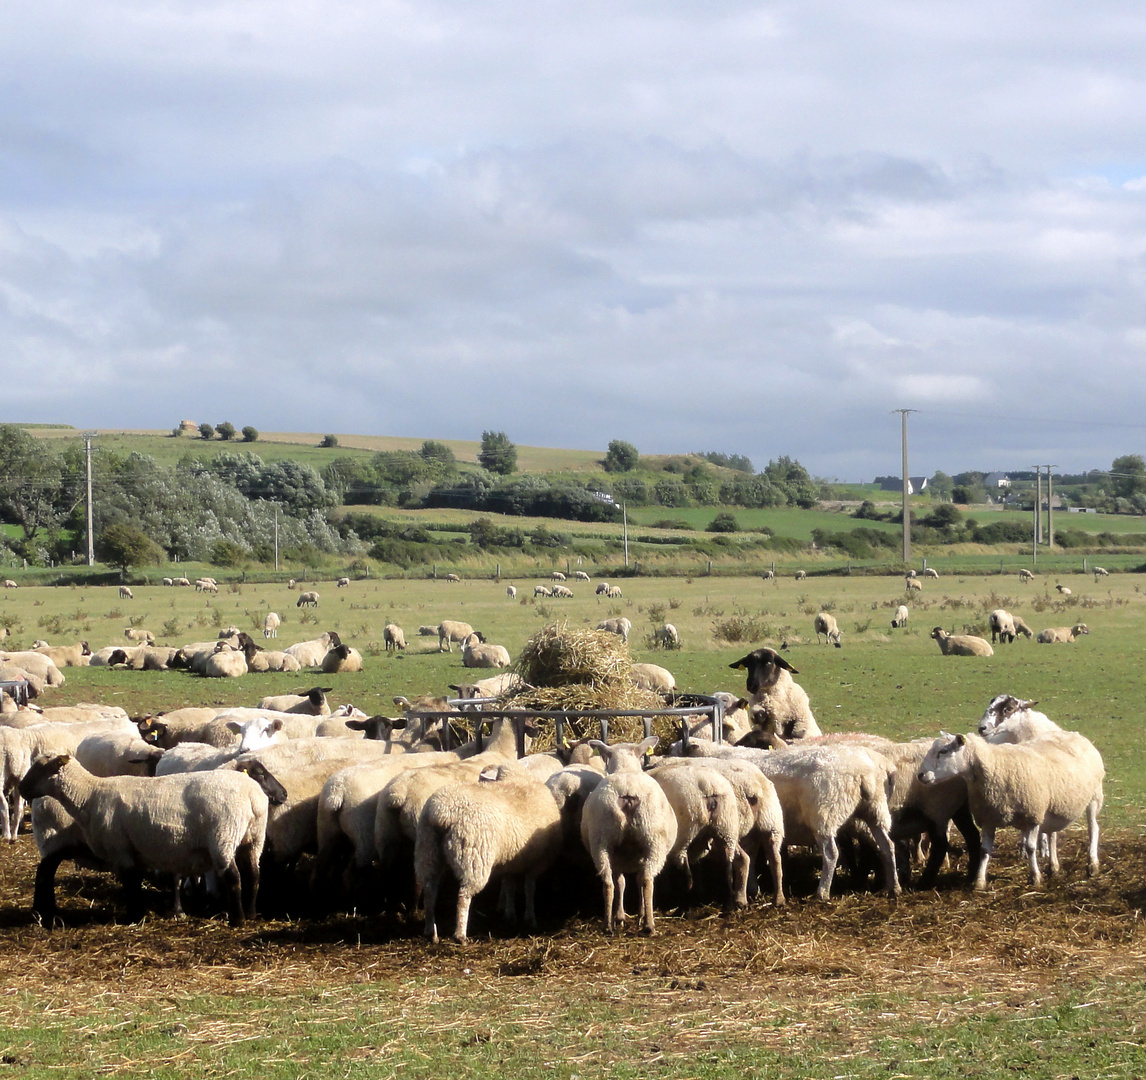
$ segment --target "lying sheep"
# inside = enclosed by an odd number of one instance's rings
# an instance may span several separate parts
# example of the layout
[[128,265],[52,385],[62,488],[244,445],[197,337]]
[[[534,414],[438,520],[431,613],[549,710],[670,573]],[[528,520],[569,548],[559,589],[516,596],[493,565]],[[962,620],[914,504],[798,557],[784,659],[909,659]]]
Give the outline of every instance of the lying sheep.
[[445,646],[445,651],[452,652],[452,645],[455,641],[462,645],[475,631],[473,627],[464,622],[452,620],[444,620],[437,626],[436,631],[439,641],[439,653]]
[[807,692],[790,677],[798,672],[773,649],[761,648],[730,664],[731,669],[747,669],[746,688],[749,694],[749,710],[754,725],[765,732],[777,735],[786,740],[795,740],[822,734],[811,710]]
[[330,715],[330,709],[325,696],[333,688],[327,687],[314,687],[302,696],[293,694],[263,697],[258,704],[256,709],[263,710],[321,716]]
[[833,644],[838,648],[842,647],[842,633],[834,616],[827,612],[821,611],[815,616],[814,627],[818,644],[821,634],[825,639],[825,644]]
[[1069,587],[1059,584],[1055,586],[1057,591],[1064,596],[1068,597],[1072,595],[1072,591]]
[[20,784],[24,799],[50,797],[58,801],[76,821],[89,850],[121,877],[127,888],[129,917],[136,922],[143,912],[142,879],[148,870],[172,874],[178,879],[214,870],[228,892],[229,922],[236,926],[254,916],[259,877],[259,862],[264,844],[269,804],[268,797],[254,780],[240,772],[206,772],[159,778],[124,777],[96,778],[66,753],[36,762]]
[[321,664],[322,673],[349,673],[362,671],[363,665],[362,657],[359,651],[345,644],[339,644],[328,651]]
[[508,651],[505,647],[486,643],[480,635],[475,633],[463,642],[463,666],[469,668],[486,668],[509,667],[511,659]]
[[293,672],[301,670],[301,664],[295,656],[282,651],[263,649],[247,636],[242,648],[249,672]]
[[675,677],[666,669],[657,665],[643,663],[630,665],[630,679],[635,686],[639,688],[659,693],[667,693],[675,689]]
[[90,662],[91,650],[87,641],[82,641],[73,645],[67,646],[55,646],[43,645],[35,650],[48,657],[59,668],[74,666],[88,666]]
[[263,631],[265,639],[277,638],[279,626],[281,625],[281,620],[279,615],[275,612],[271,611],[265,616]]
[[430,637],[437,636],[438,630],[436,626],[421,625],[418,629],[418,636],[428,636]]
[[127,585],[120,585],[118,591],[119,599],[126,599],[130,600],[135,598],[132,591]]
[[1048,628],[1040,631],[1037,637],[1037,643],[1072,643],[1078,636],[1090,634],[1088,627],[1083,622],[1070,627],[1062,627]]
[[306,591],[300,593],[296,601],[296,607],[300,608],[304,606],[312,607],[317,607],[320,599],[320,594],[316,591]]
[[211,678],[235,678],[240,677],[249,671],[245,654],[223,642],[218,642],[214,651],[206,656],[202,669],[202,675]]
[[[555,861],[562,844],[562,818],[551,790],[517,764],[504,764],[482,772],[477,783],[463,781],[442,786],[427,799],[419,818],[415,848],[415,876],[424,893],[425,935],[437,943],[436,906],[442,879],[447,869],[458,882],[455,941],[466,943],[471,902],[496,873],[510,879],[520,878],[524,885],[526,926],[536,928],[535,899],[537,878]],[[512,917],[512,892],[503,884],[507,916]]]
[[897,608],[891,623],[893,628],[902,628],[907,625],[909,618],[909,610],[906,606],[901,604]]
[[385,625],[383,633],[384,643],[384,648],[386,652],[405,650],[407,645],[402,628],[396,624],[389,623]]
[[66,684],[66,678],[51,658],[43,653],[31,650],[0,652],[0,661],[17,666],[40,680],[44,687],[60,687]]
[[124,629],[124,636],[127,640],[148,644],[153,644],[155,640],[155,636],[153,632],[132,627],[128,627]]
[[943,655],[989,657],[995,655],[991,645],[983,638],[972,635],[951,635],[943,627],[935,627],[930,636],[935,639]]
[[929,784],[954,776],[962,776],[967,784],[971,810],[982,831],[982,848],[974,885],[976,889],[985,889],[988,863],[994,848],[994,837],[998,828],[1013,826],[1020,831],[1033,885],[1041,885],[1037,840],[1040,829],[1055,834],[1086,814],[1088,829],[1088,875],[1098,873],[1098,814],[1103,804],[1104,765],[1098,751],[1081,734],[1065,733],[1016,744],[991,744],[976,734],[939,736],[920,767],[919,779]]
[[656,875],[661,871],[676,840],[678,823],[663,789],[641,769],[642,758],[657,745],[657,737],[652,736],[637,744],[618,744],[612,747],[595,739],[590,743],[606,760],[607,776],[587,797],[582,813],[582,840],[592,859],[603,888],[606,933],[625,921],[624,899],[625,875],[635,875],[640,888],[642,917],[645,933],[654,934],[653,884]]
[[602,621],[598,623],[596,629],[602,631],[606,631],[620,636],[625,643],[628,642],[632,625],[629,619],[622,617],[613,617]]
[[337,633],[333,631],[327,631],[314,639],[293,644],[284,651],[297,659],[302,667],[320,667],[327,654],[332,647],[339,645],[341,641]]

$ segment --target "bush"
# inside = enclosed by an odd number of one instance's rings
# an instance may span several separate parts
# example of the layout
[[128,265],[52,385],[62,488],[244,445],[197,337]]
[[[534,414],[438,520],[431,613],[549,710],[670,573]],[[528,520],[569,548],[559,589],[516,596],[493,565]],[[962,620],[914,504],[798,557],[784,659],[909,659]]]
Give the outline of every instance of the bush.
[[234,425],[228,421],[216,425],[215,430],[223,441],[229,441],[233,440],[236,433]]
[[215,433],[215,429],[210,423],[201,423],[199,426],[200,437],[205,440],[213,440]]
[[337,436],[333,434],[325,434],[318,445],[322,448],[335,448],[339,446],[339,442]]
[[735,517],[731,512],[723,512],[717,514],[706,528],[706,532],[717,533],[729,533],[739,531],[739,527]]
[[242,428],[243,441],[249,443],[257,441],[259,437],[259,431],[253,426],[247,425]]

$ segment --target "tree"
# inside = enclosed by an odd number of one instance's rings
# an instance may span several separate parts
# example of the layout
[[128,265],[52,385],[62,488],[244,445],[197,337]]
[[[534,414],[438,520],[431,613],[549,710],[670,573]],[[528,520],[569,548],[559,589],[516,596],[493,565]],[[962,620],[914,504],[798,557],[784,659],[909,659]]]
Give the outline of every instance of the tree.
[[504,432],[482,431],[481,448],[478,455],[478,461],[488,471],[502,475],[509,475],[516,471],[517,463],[517,449]]
[[253,426],[247,425],[242,428],[243,441],[248,443],[257,441],[259,437],[259,431]]
[[429,462],[434,462],[451,469],[456,465],[456,457],[452,449],[442,442],[434,440],[425,440],[419,452],[422,458]]
[[948,500],[952,498],[953,480],[949,475],[941,471],[936,471],[929,482],[929,490],[933,499],[944,500]]
[[1146,491],[1146,462],[1141,455],[1134,454],[1117,457],[1111,464],[1111,489],[1116,498],[1131,498]]
[[236,429],[232,423],[226,421],[216,425],[215,430],[223,441],[229,441],[233,439],[236,433]]
[[338,447],[339,443],[337,436],[333,434],[325,434],[318,445],[322,448],[334,448]]
[[29,556],[34,553],[34,540],[39,530],[54,528],[60,520],[63,495],[63,461],[40,441],[18,425],[2,424],[0,428],[0,516],[21,526],[24,533],[24,553]]
[[199,429],[200,437],[205,440],[210,440],[214,438],[215,430],[211,424],[204,422],[199,425]]
[[162,556],[161,550],[147,535],[133,525],[121,522],[110,525],[100,534],[98,546],[101,560],[118,567],[125,572],[133,566],[158,563]]
[[636,468],[639,462],[639,452],[633,444],[622,440],[612,440],[608,445],[607,453],[603,463],[604,471],[612,473],[627,472]]

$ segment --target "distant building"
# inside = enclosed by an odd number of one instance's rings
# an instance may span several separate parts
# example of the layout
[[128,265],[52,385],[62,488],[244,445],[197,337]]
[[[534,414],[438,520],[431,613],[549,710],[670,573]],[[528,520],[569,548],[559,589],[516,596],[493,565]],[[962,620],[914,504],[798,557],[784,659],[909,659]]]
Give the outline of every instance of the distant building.
[[175,430],[175,434],[179,435],[188,434],[197,435],[199,431],[199,425],[191,420],[184,419],[180,421]]
[[[917,494],[926,490],[929,484],[929,478],[924,476],[908,477],[908,495]],[[902,492],[902,480],[898,477],[884,477],[879,479],[881,490],[898,492]]]
[[983,482],[985,487],[989,490],[994,489],[1009,489],[1012,483],[1011,478],[1004,473],[998,472],[993,472],[986,475]]

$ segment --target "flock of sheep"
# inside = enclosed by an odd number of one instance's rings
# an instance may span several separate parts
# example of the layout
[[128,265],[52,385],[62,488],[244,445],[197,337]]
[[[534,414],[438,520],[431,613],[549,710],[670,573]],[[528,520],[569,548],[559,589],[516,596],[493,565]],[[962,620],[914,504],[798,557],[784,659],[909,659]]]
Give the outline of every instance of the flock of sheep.
[[[0,827],[15,841],[27,801],[40,858],[33,908],[48,923],[57,916],[54,874],[65,859],[115,871],[127,886],[129,916],[142,913],[144,876],[167,875],[179,910],[183,883],[203,878],[221,895],[234,925],[255,914],[261,873],[307,873],[315,902],[357,904],[360,883],[371,874],[412,877],[423,900],[426,936],[437,941],[444,885],[457,884],[453,936],[466,941],[472,900],[494,877],[503,880],[502,909],[513,918],[516,884],[523,886],[525,923],[534,926],[537,879],[560,863],[599,881],[607,930],[625,921],[625,884],[635,882],[644,930],[655,930],[654,883],[667,867],[690,887],[699,864],[718,863],[724,904],[741,909],[764,889],[776,906],[785,903],[785,848],[807,846],[819,855],[818,899],[827,900],[841,859],[860,869],[869,858],[892,897],[909,883],[919,840],[929,845],[919,885],[933,887],[950,849],[948,831],[953,823],[965,840],[968,879],[982,889],[998,828],[1019,828],[1033,883],[1041,881],[1040,856],[1057,872],[1057,833],[1084,816],[1089,830],[1088,871],[1098,869],[1098,823],[1104,772],[1100,754],[1083,735],[1061,730],[1030,703],[1005,694],[991,701],[975,733],[899,743],[867,733],[822,734],[793,666],[773,649],[759,648],[729,665],[746,673],[745,696],[717,693],[713,717],[682,729],[681,740],[656,757],[656,736],[632,745],[589,740],[543,753],[526,753],[537,728],[527,716],[492,718],[488,735],[476,711],[473,738],[455,747],[449,730],[459,698],[472,711],[516,678],[508,672],[451,688],[458,698],[396,699],[401,715],[370,717],[348,705],[332,711],[323,688],[259,701],[253,708],[188,708],[135,720],[113,706],[22,707],[0,694]],[[207,675],[230,675],[262,663],[335,672],[362,660],[331,631],[274,653],[232,627],[218,640],[166,650],[144,639],[92,653],[86,645],[0,654],[5,679],[20,670],[39,693],[62,681],[57,663],[182,667]],[[447,620],[430,629],[444,652],[459,643],[466,668],[504,668],[510,654],[465,623]],[[671,673],[654,665],[634,665],[634,682],[667,692],[675,688]],[[815,619],[816,635],[839,647],[842,634],[825,611]],[[992,616],[992,629],[1005,641],[1030,628]],[[598,628],[628,638],[630,620],[613,617]],[[401,627],[386,626],[386,649],[407,647]],[[945,652],[958,650],[958,637],[932,632]],[[280,620],[270,613],[264,638],[276,637]],[[661,643],[680,642],[675,628],[665,623]]]

